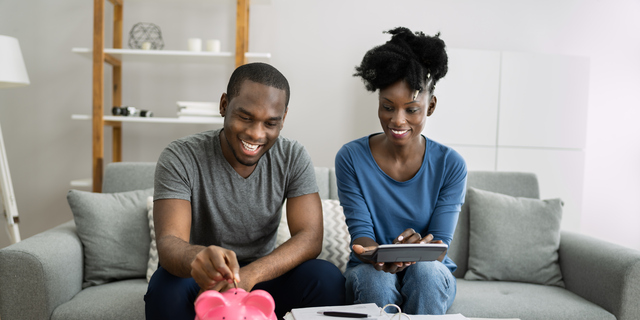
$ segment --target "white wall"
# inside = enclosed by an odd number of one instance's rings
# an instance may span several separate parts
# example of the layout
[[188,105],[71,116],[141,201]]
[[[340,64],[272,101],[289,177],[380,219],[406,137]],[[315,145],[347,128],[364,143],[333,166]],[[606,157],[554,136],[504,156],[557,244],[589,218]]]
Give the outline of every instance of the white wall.
[[[640,115],[637,94],[640,83],[640,2],[629,0],[600,1],[592,0],[532,1],[484,0],[480,1],[378,0],[272,0],[266,5],[255,5],[251,7],[250,51],[272,52],[271,62],[287,76],[292,86],[291,108],[282,134],[299,139],[307,148],[318,166],[332,166],[335,153],[343,143],[378,130],[375,94],[367,93],[359,79],[350,76],[367,49],[390,38],[380,32],[399,25],[432,34],[439,30],[450,48],[574,55],[588,57],[590,62],[588,113],[584,178],[584,187],[580,231],[613,242],[640,249],[640,210],[636,204],[640,189],[640,127],[635,124]],[[19,38],[31,81],[28,87],[0,90],[0,118],[20,213],[22,237],[27,237],[72,218],[65,197],[71,180],[90,176],[91,167],[90,123],[70,120],[70,113],[89,113],[91,100],[91,61],[70,53],[71,47],[91,46],[92,2],[77,0],[52,3],[46,0],[12,1],[0,1],[0,34]],[[227,66],[125,64],[123,103],[153,110],[160,116],[172,115],[176,100],[217,100],[232,69]],[[222,50],[233,50],[234,0],[209,1],[194,1],[185,6],[163,3],[153,8],[137,1],[125,4],[124,29],[126,35],[134,22],[154,22],[162,28],[167,49],[185,49],[188,37],[223,39]],[[143,125],[124,125],[124,161],[154,161],[168,141],[193,132],[205,130],[207,126]],[[0,235],[0,247],[8,245],[8,237]]]

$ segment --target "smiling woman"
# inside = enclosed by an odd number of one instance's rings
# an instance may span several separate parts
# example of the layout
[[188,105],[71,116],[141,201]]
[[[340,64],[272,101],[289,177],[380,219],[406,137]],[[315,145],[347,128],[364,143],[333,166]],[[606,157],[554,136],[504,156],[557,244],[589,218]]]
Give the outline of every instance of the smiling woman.
[[456,292],[456,281],[452,273],[456,268],[455,263],[444,254],[435,261],[411,261],[382,263],[369,261],[364,254],[383,244],[442,243],[449,245],[452,239],[465,193],[467,173],[466,164],[457,152],[422,135],[428,117],[435,111],[437,99],[434,93],[436,82],[447,74],[447,56],[444,43],[438,34],[432,37],[403,27],[388,31],[392,36],[391,40],[367,52],[354,75],[362,78],[368,91],[378,91],[378,115],[383,132],[372,134],[345,144],[337,154],[335,164],[339,196],[351,237],[353,250],[345,273],[348,303],[375,303],[379,305],[396,304],[409,314],[444,314],[453,302]]

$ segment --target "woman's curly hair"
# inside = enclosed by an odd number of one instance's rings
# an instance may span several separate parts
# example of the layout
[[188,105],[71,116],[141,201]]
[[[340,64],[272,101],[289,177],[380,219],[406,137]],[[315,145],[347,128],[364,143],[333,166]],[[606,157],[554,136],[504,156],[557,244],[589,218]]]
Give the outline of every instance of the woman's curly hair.
[[409,28],[399,27],[385,32],[391,34],[392,38],[384,44],[373,48],[366,53],[360,65],[356,67],[355,76],[362,78],[367,90],[374,92],[379,89],[383,89],[400,80],[406,80],[412,90],[423,91],[425,83],[431,93],[434,89],[436,82],[446,75],[448,59],[445,49],[445,44],[438,33],[434,36],[427,36],[422,32],[412,32]]

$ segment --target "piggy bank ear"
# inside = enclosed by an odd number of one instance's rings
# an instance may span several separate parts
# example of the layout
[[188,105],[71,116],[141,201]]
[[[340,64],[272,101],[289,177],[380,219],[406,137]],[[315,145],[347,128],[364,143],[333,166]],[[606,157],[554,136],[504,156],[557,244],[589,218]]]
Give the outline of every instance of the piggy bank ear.
[[275,303],[271,295],[267,292],[263,290],[254,290],[249,293],[241,302],[247,306],[251,306],[258,309],[264,314],[266,318],[271,318],[270,315],[274,313]]
[[195,302],[195,310],[198,317],[201,318],[205,316],[207,312],[217,307],[224,306],[228,304],[226,299],[220,292],[213,290],[207,290],[200,295]]

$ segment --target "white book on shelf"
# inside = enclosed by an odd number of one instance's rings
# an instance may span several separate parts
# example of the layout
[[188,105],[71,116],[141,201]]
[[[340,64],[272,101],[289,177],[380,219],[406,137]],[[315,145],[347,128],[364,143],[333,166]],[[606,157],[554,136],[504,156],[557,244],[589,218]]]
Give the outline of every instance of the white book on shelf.
[[219,102],[210,102],[188,101],[177,101],[177,105],[179,109],[187,108],[192,109],[204,109],[208,110],[211,109],[215,110],[218,109]]
[[220,116],[219,111],[220,110],[208,109],[199,109],[183,108],[178,111],[178,116]]

